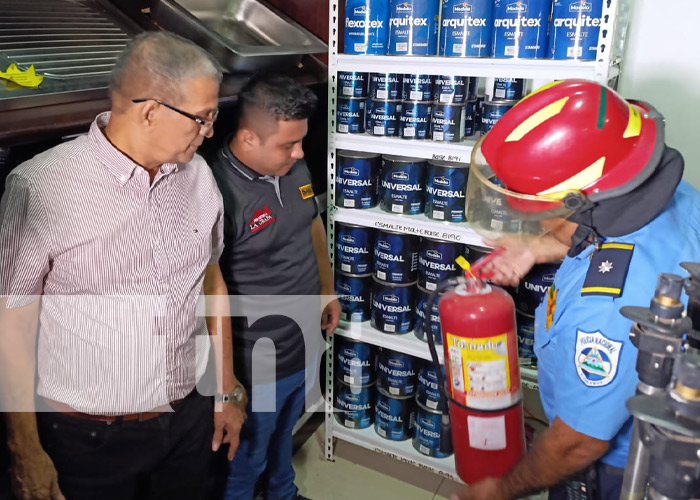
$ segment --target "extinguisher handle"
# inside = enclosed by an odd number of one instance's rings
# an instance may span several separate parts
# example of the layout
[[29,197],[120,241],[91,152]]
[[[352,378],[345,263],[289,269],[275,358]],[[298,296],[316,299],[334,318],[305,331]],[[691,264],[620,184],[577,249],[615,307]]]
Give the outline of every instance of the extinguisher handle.
[[498,247],[490,253],[479,259],[471,266],[470,271],[473,276],[478,279],[486,280],[493,277],[493,273],[487,273],[480,271],[484,266],[489,263],[498,256],[505,252],[506,249],[503,247]]

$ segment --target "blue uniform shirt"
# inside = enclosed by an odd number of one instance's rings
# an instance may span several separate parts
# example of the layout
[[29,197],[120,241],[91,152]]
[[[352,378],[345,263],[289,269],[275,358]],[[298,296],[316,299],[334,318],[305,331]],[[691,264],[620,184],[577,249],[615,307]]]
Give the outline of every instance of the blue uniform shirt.
[[[700,261],[700,193],[682,181],[673,198],[660,214],[644,227],[623,237],[608,238],[604,243],[620,243],[622,259],[595,260],[593,254],[598,250],[592,245],[575,257],[567,257],[557,272],[552,289],[537,309],[535,323],[535,351],[539,360],[539,376],[540,396],[546,415],[551,423],[557,416],[575,430],[598,439],[610,441],[610,448],[602,458],[603,462],[616,467],[625,467],[632,427],[632,418],[625,406],[627,399],[633,396],[639,380],[635,369],[637,350],[628,338],[632,323],[618,312],[625,305],[648,306],[654,294],[658,272],[670,272],[684,276],[688,275],[678,264],[683,261]],[[620,297],[615,298],[603,295],[581,295],[589,268],[595,266],[590,272],[604,274],[620,271],[631,257]],[[630,254],[629,244],[634,245]]]

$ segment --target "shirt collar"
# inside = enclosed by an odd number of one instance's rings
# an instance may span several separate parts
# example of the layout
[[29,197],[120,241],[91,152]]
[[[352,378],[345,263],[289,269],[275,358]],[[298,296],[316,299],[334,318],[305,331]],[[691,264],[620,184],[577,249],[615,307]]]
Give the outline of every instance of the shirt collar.
[[269,175],[262,176],[248,167],[235,156],[231,151],[229,146],[231,137],[228,137],[220,153],[224,159],[226,159],[233,169],[246,179],[252,181],[256,179],[275,183],[274,182],[280,178],[277,176],[267,176]]
[[[106,137],[103,130],[109,122],[111,116],[111,112],[103,112],[97,116],[91,125],[88,135],[92,148],[98,158],[108,171],[119,180],[120,184],[123,185],[133,176],[134,172],[137,168],[143,168],[115,147]],[[166,163],[161,166],[161,172],[166,175],[178,170],[178,165],[175,163]]]

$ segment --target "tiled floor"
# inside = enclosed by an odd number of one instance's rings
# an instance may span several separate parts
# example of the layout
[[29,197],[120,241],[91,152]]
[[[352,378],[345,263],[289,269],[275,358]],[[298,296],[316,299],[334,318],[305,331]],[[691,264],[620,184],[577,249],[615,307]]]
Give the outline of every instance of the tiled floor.
[[335,462],[326,462],[323,450],[324,433],[322,425],[304,444],[294,456],[294,464],[297,475],[296,483],[302,494],[313,500],[391,500],[395,499],[408,500],[420,500],[449,499],[451,494],[465,486],[406,464],[343,441],[338,441],[335,451]]

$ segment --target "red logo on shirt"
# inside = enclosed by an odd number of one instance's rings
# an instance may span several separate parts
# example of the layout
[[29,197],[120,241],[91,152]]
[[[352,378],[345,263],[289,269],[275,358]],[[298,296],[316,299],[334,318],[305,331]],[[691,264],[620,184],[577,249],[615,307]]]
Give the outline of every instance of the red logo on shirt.
[[253,218],[249,225],[251,232],[255,232],[272,223],[275,219],[271,214],[270,210],[268,206],[264,206],[262,210],[255,210]]

